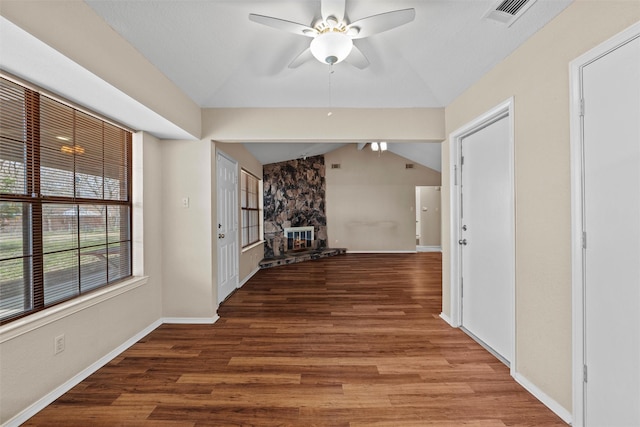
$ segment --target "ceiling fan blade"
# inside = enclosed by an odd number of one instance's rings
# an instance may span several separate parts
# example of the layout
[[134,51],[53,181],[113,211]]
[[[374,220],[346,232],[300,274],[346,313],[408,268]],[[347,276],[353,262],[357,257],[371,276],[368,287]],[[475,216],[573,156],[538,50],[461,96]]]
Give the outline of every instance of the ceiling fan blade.
[[316,30],[308,26],[302,24],[267,16],[255,14],[249,14],[249,18],[251,21],[259,23],[273,28],[292,33],[313,38],[318,34]]
[[338,24],[343,21],[345,13],[345,0],[321,0],[321,14],[324,21],[333,16],[336,20]]
[[383,32],[405,24],[414,20],[415,16],[415,9],[409,8],[380,14],[367,17],[352,23],[347,27],[350,29],[358,28],[358,33],[350,37],[353,39],[359,39]]
[[311,52],[310,47],[305,50],[296,57],[287,67],[292,69],[298,67],[304,63],[313,59],[315,59],[314,58]]
[[369,61],[359,48],[354,45],[349,55],[344,61],[360,69],[364,69],[368,67],[370,63]]

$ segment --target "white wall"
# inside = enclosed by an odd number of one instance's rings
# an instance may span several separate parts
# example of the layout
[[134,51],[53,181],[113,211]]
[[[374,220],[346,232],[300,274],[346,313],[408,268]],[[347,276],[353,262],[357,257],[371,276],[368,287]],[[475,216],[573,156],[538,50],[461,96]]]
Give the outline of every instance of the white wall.
[[[134,137],[134,187],[140,187],[140,172],[144,181],[144,193],[135,195],[134,209],[143,210],[143,238],[134,228],[134,241],[144,240],[144,274],[149,277],[146,283],[122,293],[115,292],[113,288],[62,304],[0,327],[0,423],[4,423],[75,376],[161,318],[162,252],[161,201],[162,197],[159,141],[149,135],[139,134]],[[54,337],[65,334],[66,350],[54,356]]]

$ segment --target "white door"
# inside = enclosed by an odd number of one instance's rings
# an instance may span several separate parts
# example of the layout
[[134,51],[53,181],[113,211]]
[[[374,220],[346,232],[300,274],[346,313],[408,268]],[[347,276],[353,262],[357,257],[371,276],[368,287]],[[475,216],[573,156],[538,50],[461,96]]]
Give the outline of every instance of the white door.
[[584,252],[584,361],[587,371],[585,389],[585,426],[640,426],[640,38],[636,38],[582,68],[582,91],[584,102],[583,133],[584,177],[583,226],[586,232],[586,248]]
[[218,303],[223,301],[237,288],[239,271],[238,260],[238,211],[239,207],[237,194],[238,180],[237,163],[218,152],[217,157],[217,213],[218,219],[217,223],[218,251],[217,275],[218,283]]
[[509,119],[506,115],[498,120],[461,139],[461,184],[460,221],[462,318],[462,327],[487,346],[508,363],[512,361],[513,327],[513,245],[512,241],[513,215]]

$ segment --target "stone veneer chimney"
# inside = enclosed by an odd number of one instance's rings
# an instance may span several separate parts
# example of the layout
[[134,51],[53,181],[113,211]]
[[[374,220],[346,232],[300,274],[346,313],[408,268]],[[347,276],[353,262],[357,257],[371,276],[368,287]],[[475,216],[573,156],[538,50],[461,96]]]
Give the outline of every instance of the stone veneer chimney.
[[314,249],[321,249],[327,246],[327,238],[325,204],[325,165],[323,156],[314,156],[309,158],[265,165],[263,166],[265,258],[269,258],[283,254],[286,249],[286,238],[284,234],[284,228],[313,226],[315,238],[312,245]]

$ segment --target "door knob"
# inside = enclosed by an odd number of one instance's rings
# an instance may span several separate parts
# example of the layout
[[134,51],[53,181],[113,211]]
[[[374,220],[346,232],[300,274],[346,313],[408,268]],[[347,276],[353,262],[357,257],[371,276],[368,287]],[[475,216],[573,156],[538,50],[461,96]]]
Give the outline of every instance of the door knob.
[[221,233],[217,236],[221,239],[225,237],[225,234]]
[[458,243],[460,244],[458,245],[467,245],[467,240],[465,239],[460,239]]

